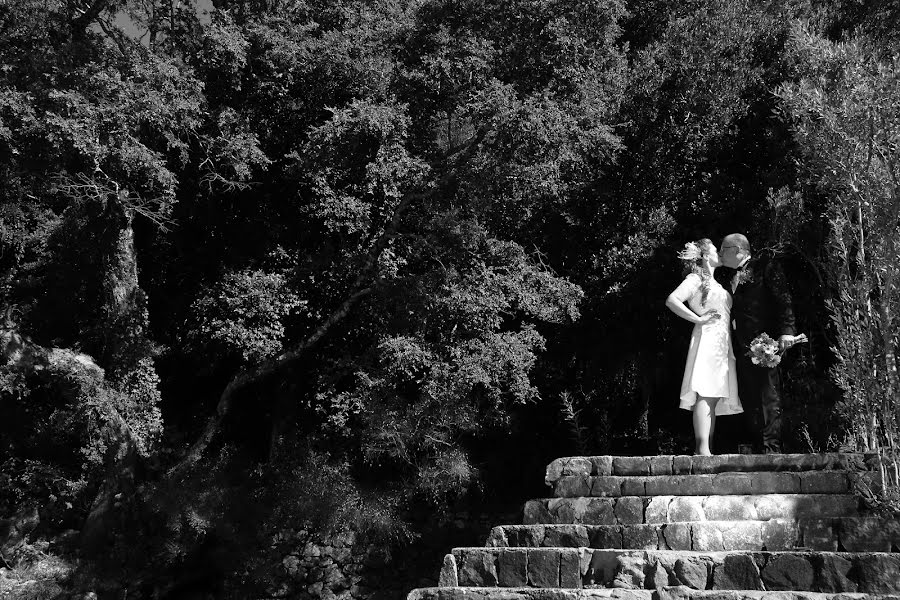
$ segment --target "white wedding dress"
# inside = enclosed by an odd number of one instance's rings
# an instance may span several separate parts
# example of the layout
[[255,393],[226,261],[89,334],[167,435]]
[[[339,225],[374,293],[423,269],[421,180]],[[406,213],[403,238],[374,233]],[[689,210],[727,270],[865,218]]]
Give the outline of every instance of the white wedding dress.
[[698,396],[720,398],[716,405],[715,412],[716,416],[742,413],[743,409],[738,393],[735,358],[732,347],[730,329],[732,300],[731,295],[717,282],[710,277],[710,287],[705,304],[701,306],[701,276],[692,273],[688,275],[675,291],[676,298],[687,304],[698,316],[715,309],[722,317],[703,324],[696,324],[692,333],[680,395],[680,409],[692,410]]

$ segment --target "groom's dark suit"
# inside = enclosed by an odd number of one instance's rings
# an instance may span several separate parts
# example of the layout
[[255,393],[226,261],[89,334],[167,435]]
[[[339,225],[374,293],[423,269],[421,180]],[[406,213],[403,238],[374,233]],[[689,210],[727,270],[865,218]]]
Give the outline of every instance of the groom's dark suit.
[[765,452],[782,452],[780,382],[778,368],[767,368],[754,365],[747,355],[752,340],[761,333],[766,333],[776,340],[782,335],[796,335],[790,292],[783,272],[775,262],[766,258],[754,258],[738,270],[721,267],[716,271],[716,277],[726,290],[732,292],[732,282],[739,282],[733,292],[733,303],[731,314],[734,324],[732,342],[737,361],[737,374],[740,399],[757,432],[762,430],[763,448]]

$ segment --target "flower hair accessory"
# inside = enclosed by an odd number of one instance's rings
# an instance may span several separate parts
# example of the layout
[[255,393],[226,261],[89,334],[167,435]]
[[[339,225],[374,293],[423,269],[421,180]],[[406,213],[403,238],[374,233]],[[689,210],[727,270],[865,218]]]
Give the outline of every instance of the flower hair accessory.
[[689,242],[685,244],[684,249],[677,254],[678,258],[687,261],[696,261],[702,257],[702,251],[698,244],[694,242]]

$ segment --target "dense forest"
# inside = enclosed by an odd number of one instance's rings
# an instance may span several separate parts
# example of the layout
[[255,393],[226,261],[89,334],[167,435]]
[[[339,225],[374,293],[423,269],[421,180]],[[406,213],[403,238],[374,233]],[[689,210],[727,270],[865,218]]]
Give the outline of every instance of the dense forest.
[[0,340],[0,553],[6,579],[24,571],[76,593],[94,590],[103,598],[181,598],[185,581],[216,598],[273,597],[261,557],[279,531],[358,532],[395,555],[421,538],[424,514],[436,517],[456,508],[519,503],[549,460],[570,453],[679,454],[691,448],[690,415],[676,408],[690,328],[664,309],[663,300],[682,278],[676,253],[688,240],[744,232],[758,253],[775,255],[789,275],[799,327],[811,340],[784,360],[784,385],[793,451],[848,449],[892,451],[897,442],[900,243],[900,2],[767,0],[219,0],[206,12],[186,0],[12,0],[0,6]]

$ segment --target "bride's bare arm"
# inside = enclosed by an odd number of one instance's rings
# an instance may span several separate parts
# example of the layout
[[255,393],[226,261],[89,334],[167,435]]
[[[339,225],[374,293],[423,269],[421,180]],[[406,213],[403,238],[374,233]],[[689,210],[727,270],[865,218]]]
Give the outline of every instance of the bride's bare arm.
[[696,290],[698,284],[690,279],[697,276],[689,275],[667,298],[665,303],[668,308],[678,316],[694,324],[701,323],[705,323],[720,317],[719,313],[713,310],[708,311],[702,315],[698,315],[685,304],[690,298]]

